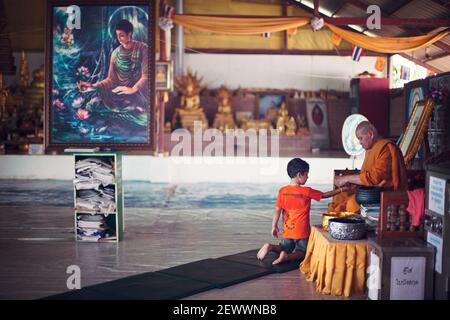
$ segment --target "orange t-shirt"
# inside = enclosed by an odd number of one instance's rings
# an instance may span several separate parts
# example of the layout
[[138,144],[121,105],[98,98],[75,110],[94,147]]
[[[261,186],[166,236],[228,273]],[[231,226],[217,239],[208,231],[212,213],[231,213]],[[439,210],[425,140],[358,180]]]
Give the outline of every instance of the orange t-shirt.
[[284,238],[299,239],[308,238],[310,234],[310,217],[309,217],[311,205],[311,199],[318,201],[322,200],[323,192],[307,187],[287,185],[279,189],[276,205],[276,208],[283,209],[283,228],[282,237]]

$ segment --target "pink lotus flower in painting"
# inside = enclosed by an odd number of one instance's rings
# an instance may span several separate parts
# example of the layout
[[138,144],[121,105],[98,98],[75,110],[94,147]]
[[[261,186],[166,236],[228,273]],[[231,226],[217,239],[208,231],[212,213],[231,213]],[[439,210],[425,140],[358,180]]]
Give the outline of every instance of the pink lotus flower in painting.
[[87,67],[83,66],[81,66],[81,67],[77,69],[77,73],[76,74],[84,79],[88,78],[90,75],[89,69]]
[[85,100],[83,97],[78,97],[80,98],[76,98],[72,103],[72,106],[75,108],[80,108],[83,104]]
[[56,107],[58,112],[59,111],[60,111],[66,108],[66,107],[63,102],[62,102],[58,99],[56,99],[52,101],[52,105]]
[[81,120],[85,120],[89,118],[89,116],[90,116],[88,111],[84,109],[78,109],[76,113],[76,116]]

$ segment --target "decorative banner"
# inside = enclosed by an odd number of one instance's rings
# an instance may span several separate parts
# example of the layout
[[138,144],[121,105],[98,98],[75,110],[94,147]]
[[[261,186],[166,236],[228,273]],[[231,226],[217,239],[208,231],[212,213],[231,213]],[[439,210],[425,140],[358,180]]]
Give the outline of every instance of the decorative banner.
[[342,40],[342,38],[340,36],[333,32],[331,36],[331,41],[335,46],[339,46]]
[[375,69],[380,72],[382,72],[384,70],[386,62],[386,58],[382,57],[377,57],[377,59],[375,65]]
[[327,114],[327,107],[324,100],[320,99],[307,99],[306,104],[307,118],[309,127],[311,134],[311,146],[314,148],[321,148],[325,149],[329,148],[330,143],[329,138],[329,134]]
[[360,47],[354,46],[352,54],[352,60],[359,62],[364,50]]
[[272,37],[271,36],[271,33],[269,32],[265,32],[261,34],[261,37],[268,38]]

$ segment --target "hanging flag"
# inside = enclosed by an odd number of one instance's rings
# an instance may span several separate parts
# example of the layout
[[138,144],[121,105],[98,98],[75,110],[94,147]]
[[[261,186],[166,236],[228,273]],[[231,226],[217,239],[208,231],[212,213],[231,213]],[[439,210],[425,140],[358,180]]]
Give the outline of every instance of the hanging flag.
[[271,33],[269,32],[265,32],[261,34],[262,37],[267,38],[271,37]]
[[363,49],[360,47],[354,46],[352,54],[352,60],[357,61],[359,61],[363,53]]
[[331,36],[331,40],[332,42],[335,46],[339,46],[342,40],[342,38],[340,36],[333,32]]
[[377,57],[377,59],[375,65],[375,69],[380,72],[382,72],[384,70],[386,62],[386,59],[383,57]]
[[164,10],[164,17],[171,19],[173,15],[174,11],[174,7],[173,7],[169,5],[165,5]]

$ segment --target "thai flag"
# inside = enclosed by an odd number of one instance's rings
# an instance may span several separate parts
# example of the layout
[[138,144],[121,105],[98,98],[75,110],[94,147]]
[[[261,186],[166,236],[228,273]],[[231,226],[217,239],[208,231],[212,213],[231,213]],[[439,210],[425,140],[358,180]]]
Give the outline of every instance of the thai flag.
[[360,47],[354,46],[352,54],[352,60],[357,61],[359,61],[363,53],[363,49]]
[[174,11],[174,7],[173,7],[169,5],[165,5],[164,10],[164,17],[169,18],[169,19],[172,18]]
[[271,37],[271,33],[269,32],[265,32],[261,34],[262,37],[267,38]]

